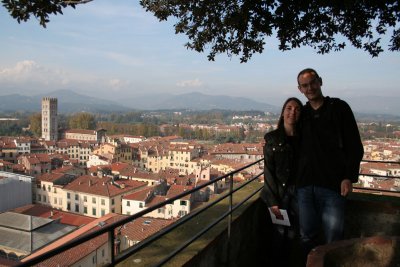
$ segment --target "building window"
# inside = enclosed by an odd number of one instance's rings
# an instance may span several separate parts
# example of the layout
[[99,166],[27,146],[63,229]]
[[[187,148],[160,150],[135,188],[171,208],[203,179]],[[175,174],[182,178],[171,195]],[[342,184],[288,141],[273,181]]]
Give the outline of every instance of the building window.
[[70,199],[70,193],[67,193],[67,199]]
[[71,209],[71,204],[69,203],[67,203],[67,210],[70,211]]
[[57,204],[57,198],[55,196],[54,200],[54,204]]
[[87,202],[87,196],[84,196],[84,202]]
[[104,207],[105,203],[105,199],[101,199],[101,205],[103,205]]
[[88,207],[84,206],[84,214],[87,214],[87,208]]
[[79,199],[79,195],[77,194],[75,194],[75,200],[78,201]]
[[139,208],[143,208],[144,204],[143,206],[143,202],[140,202],[139,204]]
[[115,205],[115,199],[113,197],[111,200],[111,204],[114,205]]
[[79,212],[79,205],[77,204],[75,204],[75,212]]
[[92,203],[95,204],[96,204],[96,198],[92,197]]
[[186,206],[187,205],[187,201],[181,200],[180,203],[181,206]]
[[47,202],[47,199],[45,195],[43,197],[43,202]]
[[130,206],[130,201],[127,201],[127,206]]
[[159,208],[158,211],[158,213],[164,213],[164,208]]
[[179,210],[178,216],[181,217],[187,214],[187,212],[182,210],[180,212]]
[[47,190],[48,188],[48,192],[51,192],[51,188],[49,184]]
[[105,214],[105,210],[103,209],[101,209],[101,216],[104,216]]
[[40,202],[41,200],[41,195],[39,193],[37,196],[38,201]]
[[92,208],[92,215],[95,216],[96,216],[96,208]]

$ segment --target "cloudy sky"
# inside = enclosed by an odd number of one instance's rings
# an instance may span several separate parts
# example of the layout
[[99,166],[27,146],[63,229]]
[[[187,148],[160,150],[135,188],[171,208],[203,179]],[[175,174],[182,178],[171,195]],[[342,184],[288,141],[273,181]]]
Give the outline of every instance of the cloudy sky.
[[348,47],[342,52],[320,55],[310,48],[303,48],[285,52],[278,51],[277,42],[273,37],[266,39],[267,45],[263,54],[257,54],[247,63],[240,63],[238,57],[229,58],[224,55],[217,56],[214,62],[207,61],[207,55],[188,50],[183,46],[187,40],[185,36],[174,34],[173,22],[160,22],[140,6],[137,1],[121,0],[96,0],[88,4],[78,6],[75,10],[71,8],[65,10],[63,15],[52,17],[46,29],[41,27],[36,19],[20,24],[9,16],[4,7],[0,6],[0,95],[15,93],[27,95],[43,94],[60,89],[68,89],[80,93],[113,100],[133,98],[137,95],[145,95],[159,92],[177,94],[189,92],[200,92],[213,95],[243,96],[262,102],[279,105],[288,96],[297,96],[304,100],[296,88],[296,74],[303,68],[312,67],[318,70],[324,81],[323,94],[345,98],[364,96],[400,96],[400,53],[384,52],[377,58],[373,58],[364,51]]

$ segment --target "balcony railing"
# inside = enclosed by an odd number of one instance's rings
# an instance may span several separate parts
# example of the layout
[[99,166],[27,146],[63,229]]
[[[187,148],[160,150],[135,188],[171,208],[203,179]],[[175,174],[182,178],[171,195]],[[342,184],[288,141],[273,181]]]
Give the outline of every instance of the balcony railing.
[[[215,219],[211,221],[198,232],[192,234],[190,238],[182,243],[160,260],[156,262],[152,262],[151,266],[159,266],[164,265],[190,245],[219,224],[226,220],[227,237],[228,243],[231,235],[233,212],[246,204],[251,199],[255,197],[262,188],[262,184],[258,184],[239,198],[234,198],[236,193],[259,179],[263,172],[259,167],[264,159],[260,159],[239,169],[217,178],[209,181],[183,193],[135,214],[124,218],[119,221],[106,225],[96,231],[88,233],[35,257],[25,261],[22,259],[17,266],[25,266],[40,265],[40,263],[68,250],[102,235],[107,234],[108,238],[108,248],[111,256],[109,262],[105,263],[105,266],[113,266],[124,261],[152,244],[174,230],[188,222],[193,220],[201,214],[221,202],[227,203],[227,209]],[[122,251],[118,250],[118,234],[124,225],[166,205],[171,204],[175,201],[198,191],[217,182],[225,182],[227,186],[227,190],[222,194],[208,203],[176,221],[176,222],[164,228],[155,234],[136,244]],[[249,170],[251,167],[260,171],[252,175],[250,179],[242,183],[234,184],[234,176],[244,170]],[[371,176],[381,178],[400,178],[395,176],[383,176],[372,174],[361,174],[365,176]],[[356,190],[369,190],[380,191],[376,188],[370,189],[367,188],[355,187]],[[229,257],[229,245],[224,257]],[[389,191],[395,193],[400,195],[400,191]],[[400,164],[400,162],[389,162],[393,164]],[[381,161],[377,163],[389,163]],[[385,192],[390,190],[379,190]]]
[[[85,234],[62,245],[26,261],[22,260],[17,266],[29,266],[36,265],[52,257],[68,250],[78,245],[91,240],[103,234],[107,233],[108,237],[109,250],[111,257],[110,262],[106,263],[109,266],[113,266],[123,261],[180,226],[196,217],[200,214],[226,199],[228,200],[228,209],[215,220],[198,233],[194,234],[191,238],[182,244],[158,263],[155,263],[155,266],[160,266],[164,264],[207,232],[225,219],[227,219],[228,239],[231,234],[232,216],[233,212],[242,206],[247,201],[254,196],[261,190],[262,186],[258,186],[255,190],[242,199],[237,203],[233,204],[233,198],[235,193],[259,178],[263,173],[260,168],[254,168],[260,171],[243,183],[234,187],[234,176],[244,170],[260,165],[263,159],[260,159],[241,168],[207,182],[158,204],[150,207],[142,211],[105,226],[96,231]],[[203,207],[196,209],[189,214],[179,219],[179,220],[139,243],[123,251],[118,253],[118,241],[117,239],[118,233],[124,225],[153,211],[163,207],[168,204],[172,204],[176,200],[180,199],[217,182],[222,182],[224,180],[228,190],[220,196]]]
[[[395,191],[387,189],[382,188],[370,187],[364,187],[355,185],[354,189],[359,191],[360,192],[368,192],[373,193],[373,192],[382,194],[383,193],[388,193],[398,195],[400,196],[400,191]],[[391,175],[381,175],[373,173],[366,173],[362,171],[361,171],[359,175],[361,177],[371,177],[378,180],[389,179],[389,180],[394,179],[399,179],[399,182],[397,186],[400,188],[400,171],[397,176]],[[391,165],[400,167],[400,161],[384,161],[366,160],[361,161],[365,163],[390,164]],[[361,168],[362,170],[362,165]]]

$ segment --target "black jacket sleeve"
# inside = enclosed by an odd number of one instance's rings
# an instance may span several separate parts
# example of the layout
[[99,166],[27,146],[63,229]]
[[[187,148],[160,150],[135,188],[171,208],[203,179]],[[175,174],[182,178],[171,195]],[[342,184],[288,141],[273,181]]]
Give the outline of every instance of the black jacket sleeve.
[[363,157],[364,152],[357,124],[352,111],[349,105],[344,101],[340,101],[340,121],[342,122],[341,129],[342,143],[342,147],[345,157],[345,170],[343,179],[348,179],[355,183],[358,181],[360,163]]
[[[276,168],[274,160],[272,147],[271,140],[266,140],[266,143],[264,147],[264,181],[263,196],[262,194],[263,199],[269,207],[278,205],[278,198],[277,200],[278,192],[278,186],[276,183],[276,178],[274,175],[276,172]],[[268,139],[268,137],[265,138]]]

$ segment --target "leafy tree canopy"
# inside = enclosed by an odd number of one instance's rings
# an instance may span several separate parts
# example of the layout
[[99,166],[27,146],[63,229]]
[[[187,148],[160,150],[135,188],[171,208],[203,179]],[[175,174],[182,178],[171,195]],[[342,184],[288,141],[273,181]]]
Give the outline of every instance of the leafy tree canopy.
[[[279,42],[279,49],[284,51],[305,46],[313,47],[318,53],[323,54],[344,49],[348,43],[356,48],[364,50],[374,57],[379,55],[383,50],[381,43],[381,37],[390,34],[390,40],[388,46],[388,51],[399,51],[400,47],[400,8],[397,0],[380,1],[374,0],[306,0],[302,1],[292,0],[186,0],[140,0],[141,4],[147,11],[151,12],[161,21],[172,17],[177,21],[174,25],[176,33],[182,33],[187,35],[189,41],[185,44],[187,48],[200,52],[209,51],[208,60],[214,60],[216,55],[223,53],[240,56],[241,62],[247,62],[254,53],[262,53],[266,44],[266,38],[275,35]],[[19,21],[27,21],[31,15],[39,19],[40,24],[45,27],[49,20],[48,14],[62,14],[62,9],[68,6],[74,7],[78,4],[89,2],[93,0],[70,1],[54,0],[19,1],[11,0],[2,0],[3,4],[7,9],[12,17]]]
[[40,137],[42,132],[41,126],[42,118],[41,113],[34,113],[29,117],[30,125],[30,130],[36,137]]
[[93,114],[83,112],[81,113],[77,113],[70,117],[68,122],[71,129],[79,129],[92,130],[96,128],[96,124],[95,117]]

